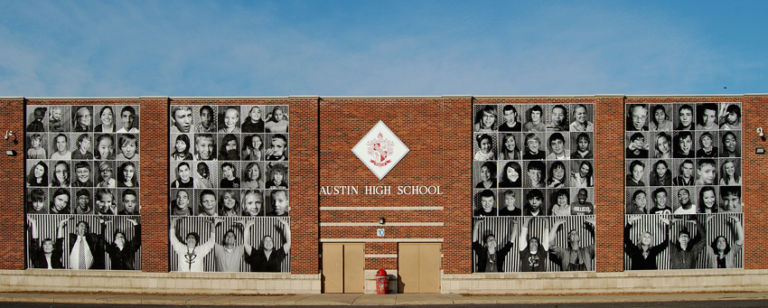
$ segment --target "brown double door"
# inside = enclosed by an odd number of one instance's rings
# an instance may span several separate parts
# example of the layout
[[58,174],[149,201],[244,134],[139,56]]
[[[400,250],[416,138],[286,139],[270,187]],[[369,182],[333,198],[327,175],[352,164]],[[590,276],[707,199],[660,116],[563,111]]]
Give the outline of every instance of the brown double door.
[[364,268],[365,264],[364,243],[323,243],[322,248],[322,275],[325,293],[364,293]]
[[441,243],[399,243],[398,248],[398,288],[401,293],[440,293],[441,289],[441,275],[440,271],[441,263]]

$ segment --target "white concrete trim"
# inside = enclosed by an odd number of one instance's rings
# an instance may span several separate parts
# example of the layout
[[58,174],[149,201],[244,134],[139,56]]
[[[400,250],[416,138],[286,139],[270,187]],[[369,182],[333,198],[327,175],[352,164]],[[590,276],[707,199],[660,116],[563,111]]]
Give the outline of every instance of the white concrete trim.
[[320,227],[393,227],[416,226],[433,226],[440,227],[444,226],[444,222],[387,222],[384,224],[380,224],[376,222],[367,223],[363,222],[359,223],[355,222],[320,222]]
[[320,242],[325,242],[329,243],[338,242],[440,242],[440,243],[444,242],[444,238],[320,238]]
[[442,206],[392,206],[370,207],[363,207],[365,206],[357,207],[347,207],[337,206],[332,207],[322,206],[320,208],[321,211],[340,211],[344,210],[353,211],[357,210],[358,211],[406,211],[429,210],[441,211],[445,208]]

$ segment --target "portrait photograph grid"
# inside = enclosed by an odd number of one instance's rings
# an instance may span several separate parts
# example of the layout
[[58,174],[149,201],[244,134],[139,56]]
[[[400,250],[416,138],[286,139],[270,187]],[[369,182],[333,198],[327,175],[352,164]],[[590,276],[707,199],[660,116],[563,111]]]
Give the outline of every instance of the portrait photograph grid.
[[627,104],[625,108],[626,123],[625,140],[625,214],[625,268],[631,270],[717,268],[742,268],[743,227],[742,204],[742,163],[741,104],[737,102],[701,102],[695,103]]
[[[169,205],[172,222],[179,221],[178,227],[186,231],[176,234],[171,229],[171,270],[176,271],[210,271],[243,272],[252,271],[289,272],[288,256],[290,245],[289,211],[289,109],[287,105],[174,105],[170,109],[170,188]],[[205,245],[209,235],[206,230],[217,230],[218,240]],[[246,234],[262,237],[249,239],[248,243],[242,243]],[[211,258],[189,258],[190,253],[202,256],[210,254]],[[244,230],[254,230],[253,234]]]
[[26,106],[26,127],[24,139],[26,179],[25,184],[27,243],[27,268],[72,269],[140,270],[141,259],[140,220],[140,172],[139,125],[140,109],[138,104],[82,105],[30,105]]
[[[583,221],[594,221],[594,104],[569,103],[551,104],[480,104],[474,106],[473,121],[473,202],[472,209],[476,228],[478,222],[493,217],[503,218],[511,221],[539,217],[544,221],[561,218],[570,221],[570,216],[580,216]],[[588,233],[582,235],[579,230],[578,243],[567,243],[564,247],[571,252],[567,255],[579,255],[563,264],[552,261],[543,262],[534,270],[555,271],[581,270],[594,271],[594,237]],[[488,259],[485,255],[497,256],[489,246],[501,246],[500,242],[487,242],[484,236],[479,236],[474,244],[475,272],[494,271],[527,271],[518,265],[519,255],[507,259],[508,264],[500,268],[486,267],[479,264]],[[544,249],[543,258],[547,260],[560,260],[555,250]],[[533,241],[547,248],[551,243],[541,243],[542,236]],[[592,252],[582,239],[592,240]],[[477,232],[488,232],[491,223],[483,223],[485,229]],[[549,222],[535,225],[553,225]],[[568,238],[566,229],[564,239]],[[555,242],[557,238],[548,239]],[[479,252],[481,247],[486,251]]]

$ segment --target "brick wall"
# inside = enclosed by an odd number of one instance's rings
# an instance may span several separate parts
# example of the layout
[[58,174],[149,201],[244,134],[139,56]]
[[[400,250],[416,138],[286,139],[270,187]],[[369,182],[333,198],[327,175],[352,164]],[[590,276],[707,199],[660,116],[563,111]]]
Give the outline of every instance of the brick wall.
[[623,201],[624,191],[624,171],[623,96],[598,96],[595,100],[595,183],[595,212],[597,225],[596,230],[596,271],[601,272],[614,272],[623,270],[623,241],[624,211]]
[[[143,234],[142,271],[165,273],[168,269],[168,111],[171,104],[288,104],[291,111],[291,223],[293,242],[291,272],[297,274],[313,274],[319,271],[319,238],[353,238],[376,239],[376,226],[319,226],[319,223],[376,223],[381,216],[389,222],[442,222],[444,226],[384,226],[388,238],[442,238],[442,269],[449,274],[471,273],[471,163],[472,105],[477,104],[502,103],[529,104],[558,103],[595,103],[595,153],[596,171],[595,210],[597,218],[597,272],[621,271],[623,267],[623,156],[624,104],[636,103],[707,102],[741,101],[743,108],[743,194],[746,238],[744,260],[746,269],[767,269],[765,234],[768,229],[768,214],[762,207],[768,198],[766,166],[768,155],[755,155],[755,147],[768,147],[755,133],[757,127],[768,128],[764,123],[768,113],[768,95],[746,95],[742,96],[674,96],[492,97],[403,97],[339,98],[297,97],[230,99],[170,99],[163,97],[117,99],[28,99],[25,104],[141,104],[141,194]],[[0,269],[24,269],[24,220],[23,212],[24,164],[23,138],[25,101],[21,98],[0,98],[3,129],[16,131],[19,144],[1,140],[4,150],[15,150],[18,154],[0,159],[0,185],[5,191],[0,196]],[[411,149],[409,153],[381,182],[351,153],[351,149],[380,119]],[[439,185],[444,195],[408,196],[318,196],[319,185],[392,185]],[[443,206],[443,211],[418,210],[408,211],[320,211],[318,207],[368,207],[399,206]],[[368,242],[365,254],[397,254],[397,243]],[[397,258],[367,258],[366,269],[397,268]]]
[[292,244],[291,253],[291,273],[298,274],[317,274],[319,269],[318,217],[318,183],[319,173],[318,148],[319,133],[318,124],[318,97],[290,97],[288,101],[292,117],[289,125],[291,162],[289,169],[291,187],[290,191]]
[[[4,136],[6,130],[11,130],[17,135],[18,145],[12,142],[13,138],[6,140],[1,140],[3,153],[0,162],[0,186],[4,190],[0,196],[0,244],[0,269],[23,269],[25,253],[24,230],[25,219],[24,214],[24,180],[25,176],[24,163],[24,131],[25,125],[24,120],[24,101],[21,97],[17,99],[0,99],[0,122],[2,126],[0,132]],[[17,152],[17,156],[6,156],[4,152],[8,150],[13,150]]]
[[169,226],[168,217],[168,184],[169,140],[168,97],[141,98],[140,127],[140,148],[142,177],[140,179],[141,195],[140,199],[142,222],[142,270],[148,272],[167,272],[169,268],[168,245],[169,240],[167,235]]
[[[361,189],[360,195],[321,196],[319,206],[324,207],[336,207],[340,206],[365,207],[401,206],[405,207],[444,206],[442,211],[401,210],[361,211],[347,210],[321,211],[320,222],[377,223],[380,217],[384,217],[387,223],[383,226],[320,226],[320,237],[324,239],[377,239],[376,228],[385,228],[386,238],[416,238],[443,239],[443,270],[459,272],[471,268],[471,264],[458,249],[446,249],[453,246],[469,248],[469,243],[461,243],[469,238],[471,217],[459,214],[470,201],[471,189],[466,183],[470,180],[470,165],[461,161],[470,158],[471,151],[466,151],[471,132],[471,97],[419,97],[394,98],[320,98],[320,186],[348,185],[357,186]],[[402,141],[411,150],[381,181],[361,163],[350,150],[381,119]],[[394,192],[397,185],[440,185],[443,195],[397,196]],[[366,244],[365,254],[397,254],[396,243],[370,243]],[[366,269],[397,268],[397,260],[390,258],[367,258]],[[362,187],[369,185],[392,185],[393,194],[386,196],[374,196],[362,194]],[[401,223],[444,222],[444,227],[430,226],[392,226],[388,224]]]
[[743,200],[744,204],[743,209],[745,224],[744,265],[745,269],[763,269],[768,268],[768,243],[766,243],[766,236],[768,232],[768,213],[765,209],[768,198],[768,190],[765,185],[768,181],[768,174],[765,169],[768,164],[768,154],[758,155],[754,152],[756,147],[768,148],[768,143],[760,139],[755,131],[759,126],[768,131],[768,96],[752,96],[738,97],[742,102],[743,113],[742,134],[742,143]]

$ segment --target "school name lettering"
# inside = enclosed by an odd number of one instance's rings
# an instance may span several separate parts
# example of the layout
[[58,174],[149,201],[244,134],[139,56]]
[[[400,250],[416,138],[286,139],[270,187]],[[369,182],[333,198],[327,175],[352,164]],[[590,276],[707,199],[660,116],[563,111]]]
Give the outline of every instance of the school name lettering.
[[440,191],[441,186],[429,186],[407,185],[396,186],[394,190],[392,186],[386,185],[375,185],[371,186],[364,186],[360,187],[356,186],[321,186],[320,189],[319,194],[324,196],[337,195],[393,195],[393,191],[395,195],[440,195],[444,194]]

